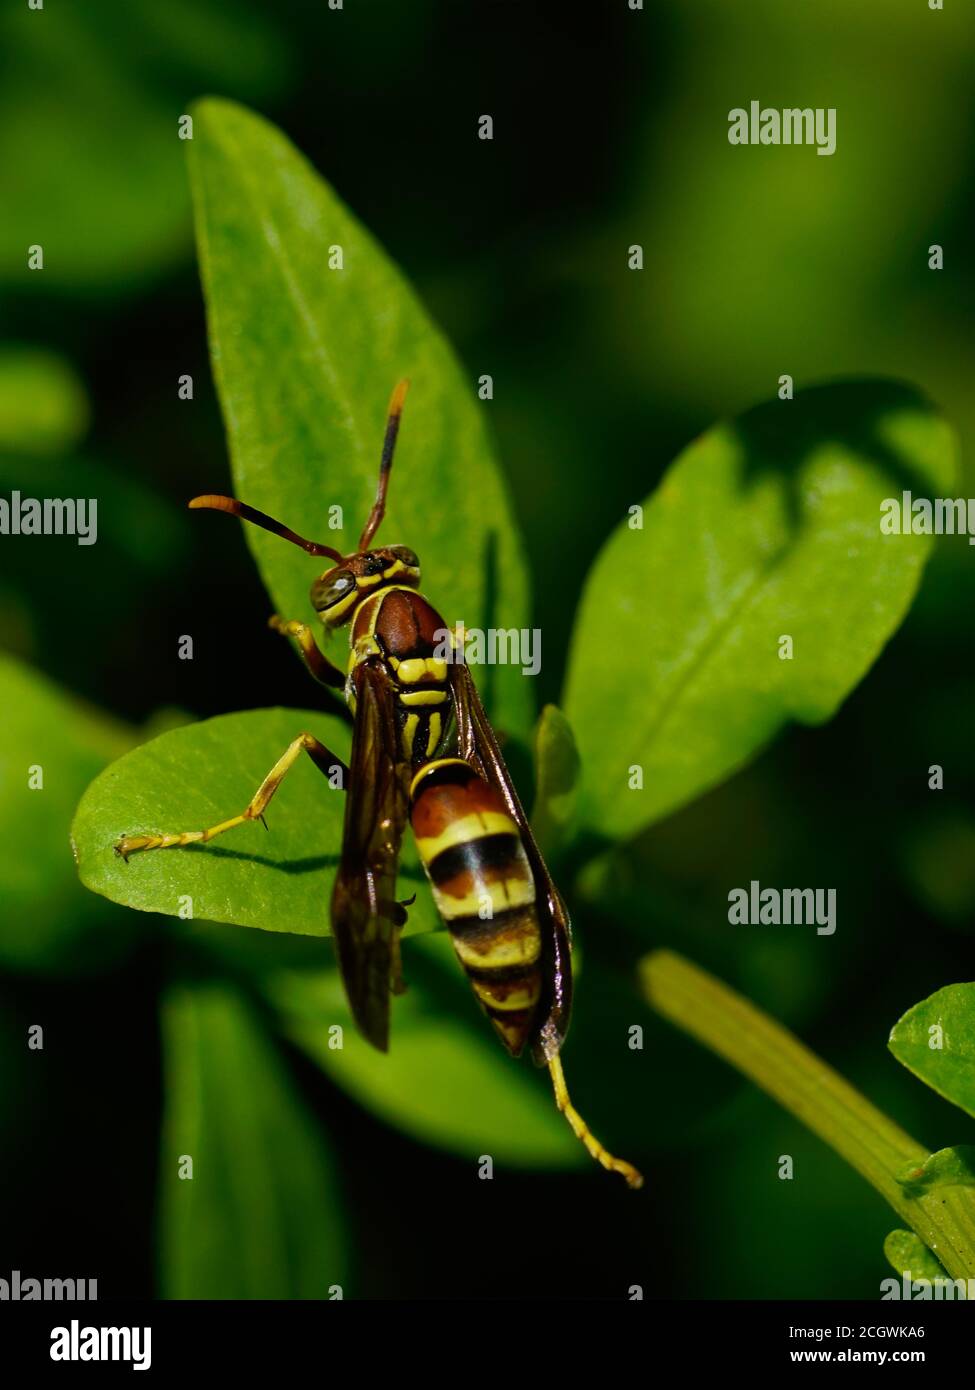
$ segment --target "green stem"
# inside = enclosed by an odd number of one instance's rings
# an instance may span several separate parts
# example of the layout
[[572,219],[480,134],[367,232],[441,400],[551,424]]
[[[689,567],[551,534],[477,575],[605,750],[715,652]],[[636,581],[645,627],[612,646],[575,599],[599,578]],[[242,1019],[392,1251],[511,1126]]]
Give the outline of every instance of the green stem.
[[828,1144],[870,1182],[933,1251],[952,1278],[975,1278],[975,1199],[968,1188],[943,1186],[918,1196],[909,1197],[897,1175],[922,1164],[930,1152],[887,1117],[784,1028],[712,976],[672,952],[661,951],[644,958],[640,968],[645,996],[655,1009],[735,1066]]

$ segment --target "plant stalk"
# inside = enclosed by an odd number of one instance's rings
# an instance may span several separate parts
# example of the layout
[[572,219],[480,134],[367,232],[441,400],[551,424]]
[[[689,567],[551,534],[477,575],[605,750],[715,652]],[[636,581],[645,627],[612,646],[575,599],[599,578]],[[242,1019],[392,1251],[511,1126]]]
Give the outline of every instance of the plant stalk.
[[640,968],[644,994],[651,1006],[737,1068],[829,1145],[870,1182],[928,1246],[953,1278],[975,1279],[975,1199],[970,1188],[942,1186],[911,1197],[898,1179],[911,1164],[920,1167],[930,1152],[886,1116],[782,1026],[711,975],[674,953],[660,950],[644,958]]

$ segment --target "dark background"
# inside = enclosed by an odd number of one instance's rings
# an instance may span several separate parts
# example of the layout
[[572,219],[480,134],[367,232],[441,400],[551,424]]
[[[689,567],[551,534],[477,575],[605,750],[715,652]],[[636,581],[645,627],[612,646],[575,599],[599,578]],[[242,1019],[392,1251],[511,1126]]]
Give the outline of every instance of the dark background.
[[[783,371],[801,385],[839,375],[897,374],[928,390],[971,443],[973,343],[972,17],[909,3],[786,5],[665,0],[635,14],[625,4],[377,3],[176,4],[99,1],[4,17],[2,340],[11,352],[33,345],[64,359],[87,397],[57,452],[6,451],[3,491],[61,466],[78,479],[70,494],[104,496],[103,543],[43,553],[3,540],[0,643],[88,702],[141,727],[169,706],[199,717],[239,708],[313,703],[314,688],[264,624],[268,602],[236,527],[202,527],[181,508],[194,492],[230,490],[225,445],[210,376],[177,116],[207,91],[240,98],[282,126],[405,270],[475,378],[495,376],[494,437],[529,548],[545,654],[539,699],[558,700],[565,646],[582,578],[605,536],[687,442],[716,419],[771,396]],[[902,1071],[884,1049],[889,1028],[905,1009],[942,985],[972,977],[973,854],[972,551],[959,537],[941,540],[907,623],[830,727],[790,732],[748,770],[627,848],[604,902],[579,914],[590,982],[581,992],[571,1041],[577,1101],[601,1092],[598,972],[623,974],[644,950],[669,944],[723,976],[787,1023],[901,1124],[933,1147],[971,1140],[971,1122]],[[359,1297],[621,1296],[635,1282],[651,1297],[876,1297],[893,1213],[839,1159],[689,1041],[659,1025],[650,1037],[661,1079],[653,1096],[601,1094],[599,1132],[640,1132],[647,1189],[637,1198],[598,1173],[509,1175],[473,1201],[468,1167],[373,1120],[295,1052],[290,1059],[337,1152]],[[0,1272],[97,1273],[101,1296],[154,1293],[152,1216],[161,1093],[156,1007],[165,947],[152,931],[119,961],[79,970],[9,965],[0,976],[0,1019],[8,1042],[43,1013],[53,1042],[6,1088]],[[727,889],[750,881],[835,885],[842,909],[835,938],[726,925]],[[756,97],[768,105],[837,106],[838,153],[728,146],[727,111]],[[43,275],[24,270],[24,247],[39,240],[50,252]],[[176,660],[176,636],[201,633],[197,660]],[[644,245],[645,272],[626,271],[626,248]],[[474,138],[480,113],[494,115],[494,143]],[[945,766],[945,792],[927,791],[928,765]],[[927,247],[944,245],[946,270],[928,270]],[[794,1155],[796,1180],[777,1180],[782,1153]],[[181,373],[197,383],[191,404],[175,395]]]

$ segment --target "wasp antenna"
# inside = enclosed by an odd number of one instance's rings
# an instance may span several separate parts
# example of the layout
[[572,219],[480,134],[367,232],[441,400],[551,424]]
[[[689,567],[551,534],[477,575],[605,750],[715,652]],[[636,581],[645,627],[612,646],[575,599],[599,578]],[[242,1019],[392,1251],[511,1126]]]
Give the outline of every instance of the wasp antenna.
[[229,513],[258,526],[298,546],[311,555],[327,556],[340,564],[344,558],[340,552],[327,545],[307,540],[264,513],[236,499],[220,495],[201,495],[190,500],[187,506],[191,509],[208,509]]
[[608,1170],[620,1173],[632,1189],[642,1188],[644,1180],[642,1174],[632,1165],[615,1157],[597,1140],[572,1104],[563,1074],[560,1058],[558,1054],[549,1059],[548,1064],[558,1109],[563,1113],[574,1133],[594,1159]]
[[389,406],[381,459],[376,498],[359,542],[358,548],[360,552],[368,548],[384,516],[389,476],[404,402],[409,386],[409,380],[404,378],[394,387]]

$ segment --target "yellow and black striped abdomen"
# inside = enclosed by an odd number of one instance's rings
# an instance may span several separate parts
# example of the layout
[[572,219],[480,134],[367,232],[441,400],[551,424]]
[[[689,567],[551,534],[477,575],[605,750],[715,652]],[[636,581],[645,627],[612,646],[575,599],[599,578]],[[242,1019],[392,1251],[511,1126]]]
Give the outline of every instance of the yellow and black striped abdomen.
[[518,827],[501,796],[467,763],[454,757],[427,763],[415,776],[411,790],[411,820],[419,852],[439,911],[449,929],[456,954],[471,981],[474,991],[508,1050],[516,1056],[532,1034],[542,985],[541,936],[536,912],[534,880]]

